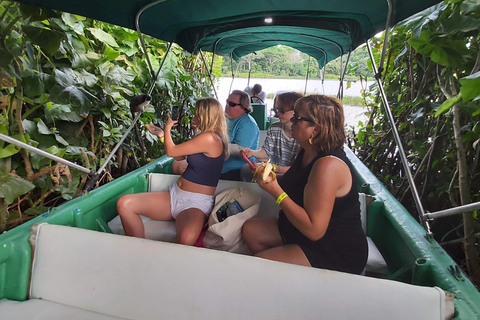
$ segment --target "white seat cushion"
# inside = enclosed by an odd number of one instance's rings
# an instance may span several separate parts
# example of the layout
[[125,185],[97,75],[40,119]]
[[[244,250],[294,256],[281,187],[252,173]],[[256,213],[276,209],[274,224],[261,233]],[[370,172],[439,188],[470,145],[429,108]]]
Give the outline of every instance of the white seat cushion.
[[54,225],[42,224],[38,229],[33,263],[30,295],[32,299],[42,299],[111,316],[132,319],[276,319],[387,319],[391,320],[410,319],[436,320],[445,318],[446,302],[445,292],[441,289],[415,286],[404,283],[282,263],[253,257],[168,243],[115,235],[75,228]]
[[25,320],[29,319],[34,320],[112,320],[125,319],[123,318],[115,317],[69,306],[45,300],[35,299],[22,302],[3,299],[4,300],[0,300],[0,320]]

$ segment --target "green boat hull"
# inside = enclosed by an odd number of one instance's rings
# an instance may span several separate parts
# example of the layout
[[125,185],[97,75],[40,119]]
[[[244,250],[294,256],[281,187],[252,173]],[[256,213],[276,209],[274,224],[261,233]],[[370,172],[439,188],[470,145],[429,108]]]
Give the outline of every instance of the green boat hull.
[[[351,151],[346,152],[355,167],[359,178],[359,190],[374,196],[375,200],[369,207],[367,233],[374,241],[387,263],[387,279],[423,286],[436,286],[455,295],[455,319],[480,319],[480,293],[463,272],[453,274],[450,270],[455,270],[455,263],[436,241],[426,238],[424,230],[406,210],[385,188]],[[45,222],[111,233],[108,222],[116,216],[116,201],[123,194],[142,192],[147,191],[147,174],[152,173],[171,173],[171,158],[163,157],[151,163],[87,194],[72,200],[20,226],[0,235],[0,298],[22,301],[27,299],[31,256],[30,246],[28,241],[32,224]]]

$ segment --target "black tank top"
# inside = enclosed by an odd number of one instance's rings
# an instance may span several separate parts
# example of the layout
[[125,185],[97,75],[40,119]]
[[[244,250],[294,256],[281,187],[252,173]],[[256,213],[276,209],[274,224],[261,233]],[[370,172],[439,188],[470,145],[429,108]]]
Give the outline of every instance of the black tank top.
[[351,164],[342,148],[338,148],[328,153],[324,153],[320,154],[309,163],[306,167],[302,167],[302,161],[304,153],[304,149],[301,150],[290,169],[285,173],[280,183],[282,188],[295,203],[303,207],[304,203],[304,191],[310,173],[314,163],[320,158],[331,155],[340,159],[348,165],[352,176],[352,187],[347,195],[335,199],[333,210],[328,227],[324,236],[320,239],[316,241],[312,241],[301,233],[288,219],[282,210],[280,211],[279,220],[279,230],[283,239],[286,244],[297,244],[301,247],[307,247],[312,251],[317,251],[323,255],[328,255],[333,261],[336,270],[356,273],[360,273],[363,269],[367,260],[368,248],[366,237],[361,225],[360,210],[360,206],[356,182],[356,176]]

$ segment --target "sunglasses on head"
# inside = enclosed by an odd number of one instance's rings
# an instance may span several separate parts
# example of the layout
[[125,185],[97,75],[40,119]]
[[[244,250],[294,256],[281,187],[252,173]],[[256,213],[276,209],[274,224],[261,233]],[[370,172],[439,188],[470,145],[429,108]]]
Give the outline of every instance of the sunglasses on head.
[[294,124],[298,123],[299,121],[303,121],[308,122],[312,124],[315,124],[315,121],[312,119],[304,117],[294,114],[292,118],[291,117],[291,122]]
[[238,105],[242,105],[240,104],[238,104],[228,100],[226,100],[226,102],[228,106],[233,108],[234,107]]

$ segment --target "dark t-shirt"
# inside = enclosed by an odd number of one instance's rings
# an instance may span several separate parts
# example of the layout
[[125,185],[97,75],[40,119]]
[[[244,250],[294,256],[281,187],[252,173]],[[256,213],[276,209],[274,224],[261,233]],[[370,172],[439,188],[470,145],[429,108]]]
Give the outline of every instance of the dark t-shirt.
[[360,209],[355,173],[343,149],[339,148],[327,153],[320,154],[305,167],[302,167],[302,160],[304,153],[302,149],[291,167],[284,175],[280,183],[282,188],[295,203],[303,207],[304,203],[304,190],[314,163],[320,158],[331,155],[343,160],[349,167],[352,177],[352,187],[348,194],[335,200],[331,218],[325,234],[322,238],[316,241],[312,241],[304,235],[289,221],[284,212],[280,210],[279,221],[279,230],[285,244],[298,244],[302,249],[313,267],[328,269],[358,274],[362,272],[366,264],[368,253],[368,247],[365,234],[361,226]]

